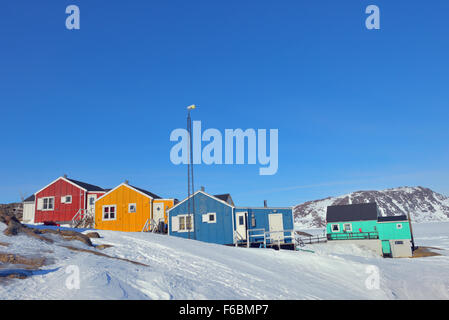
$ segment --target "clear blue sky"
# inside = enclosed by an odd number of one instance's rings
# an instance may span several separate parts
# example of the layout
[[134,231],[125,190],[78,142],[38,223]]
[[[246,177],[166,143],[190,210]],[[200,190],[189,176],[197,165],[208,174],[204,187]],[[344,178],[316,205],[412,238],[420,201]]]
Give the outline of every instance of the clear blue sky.
[[[194,103],[200,106],[194,113],[194,119],[202,121],[203,127],[220,129],[251,128],[279,129],[279,170],[275,176],[258,176],[259,165],[227,166],[195,166],[196,186],[204,185],[209,193],[231,193],[237,205],[261,205],[265,198],[270,205],[293,205],[301,202],[363,189],[379,189],[408,185],[423,185],[449,195],[449,40],[449,1],[337,1],[333,0],[299,1],[234,0],[220,1],[118,1],[95,0],[47,1],[1,1],[0,8],[0,104],[1,112],[0,203],[18,201],[21,194],[27,196],[66,172],[71,178],[112,188],[127,179],[133,184],[165,197],[185,198],[186,192],[186,167],[173,165],[169,159],[171,130],[185,126],[186,106]],[[379,5],[381,12],[381,30],[370,31],[365,28],[365,7],[370,4]],[[65,7],[71,4],[79,5],[81,12],[81,30],[70,31],[65,28]]]

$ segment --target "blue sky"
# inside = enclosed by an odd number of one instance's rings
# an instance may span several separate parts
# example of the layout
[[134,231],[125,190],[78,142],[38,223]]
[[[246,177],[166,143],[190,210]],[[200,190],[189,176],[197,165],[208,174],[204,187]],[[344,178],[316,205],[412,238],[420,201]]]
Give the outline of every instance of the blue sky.
[[[449,196],[449,24],[447,20],[449,1],[381,1],[261,1],[243,0],[213,1],[18,1],[2,1],[0,8],[0,104],[1,112],[0,203],[18,201],[22,193],[26,197],[61,175],[106,187],[113,187],[127,179],[133,184],[165,197],[185,198],[186,192],[186,168],[170,163],[170,131],[186,126],[186,105],[198,104],[192,119],[202,121],[203,129],[279,129],[279,170],[275,176],[258,176],[259,165],[195,166],[195,185],[204,185],[209,193],[230,192],[238,205],[261,205],[265,198],[270,205],[293,205],[309,200],[361,190],[423,185]],[[81,30],[65,29],[65,7],[72,3],[81,9]],[[377,4],[381,11],[381,30],[367,30],[365,8],[370,4]]]

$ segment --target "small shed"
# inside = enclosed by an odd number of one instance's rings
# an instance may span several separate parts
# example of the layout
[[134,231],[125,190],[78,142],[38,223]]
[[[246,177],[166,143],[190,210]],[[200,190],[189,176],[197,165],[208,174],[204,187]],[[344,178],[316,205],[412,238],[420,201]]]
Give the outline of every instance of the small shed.
[[24,200],[23,203],[23,214],[22,221],[25,223],[34,223],[35,217],[35,196],[34,194]]

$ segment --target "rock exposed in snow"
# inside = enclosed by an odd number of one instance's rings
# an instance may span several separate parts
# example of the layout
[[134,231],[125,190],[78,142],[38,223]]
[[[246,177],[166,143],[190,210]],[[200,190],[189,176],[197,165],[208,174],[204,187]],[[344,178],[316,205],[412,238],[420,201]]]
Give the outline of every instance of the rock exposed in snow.
[[441,194],[435,192],[428,188],[417,186],[419,187],[402,187],[377,191],[359,191],[336,197],[329,197],[324,199],[311,201],[298,205],[294,208],[294,212],[295,224],[306,227],[323,227],[325,224],[325,219],[327,206],[334,205],[340,205],[358,203],[376,202],[383,216],[387,216],[400,215],[410,213],[413,222],[449,221],[449,198]]

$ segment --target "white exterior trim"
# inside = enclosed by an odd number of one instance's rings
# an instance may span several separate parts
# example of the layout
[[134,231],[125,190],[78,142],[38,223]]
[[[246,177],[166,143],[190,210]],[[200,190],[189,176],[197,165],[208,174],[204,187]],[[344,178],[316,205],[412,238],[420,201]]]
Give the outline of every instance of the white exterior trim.
[[[103,205],[102,208],[102,221],[115,221],[117,218],[117,206],[115,205]],[[115,215],[113,219],[109,218],[105,219],[104,216],[104,211],[105,207],[114,207],[114,213]],[[110,217],[110,213],[109,211],[109,215]]]
[[[340,232],[340,227],[339,223],[331,223],[331,231],[332,233],[336,232]],[[334,230],[333,227],[335,224],[338,228],[338,230]]]
[[177,207],[188,200],[189,199],[195,196],[196,194],[201,193],[211,198],[228,206],[232,208],[236,208],[235,207],[226,202],[211,195],[206,193],[206,192],[199,190],[197,191],[189,197],[186,198],[180,202],[179,202],[171,208],[167,210],[167,213],[171,211],[173,209]]
[[[181,214],[171,218],[177,218],[178,228],[176,232],[181,233],[193,232],[195,227],[194,224],[193,214]],[[191,227],[189,230],[187,227],[187,217],[191,216]],[[181,230],[180,227],[180,218],[184,218],[184,225],[185,229]]]
[[[42,211],[55,211],[55,198],[54,196],[51,196],[47,197],[43,197],[38,199],[42,202],[42,208],[37,210]],[[44,199],[53,199],[52,204],[53,204],[52,209],[44,209]],[[48,206],[48,200],[47,202],[47,208]]]
[[[137,211],[137,207],[136,203],[129,203],[128,206],[128,213],[132,213],[136,213]],[[134,206],[134,211],[132,212],[131,211],[131,206]]]
[[33,194],[36,195],[47,188],[61,179],[70,184],[71,184],[84,191],[87,192],[87,190],[76,184],[63,177],[59,177],[44,187],[42,188],[38,191]]

